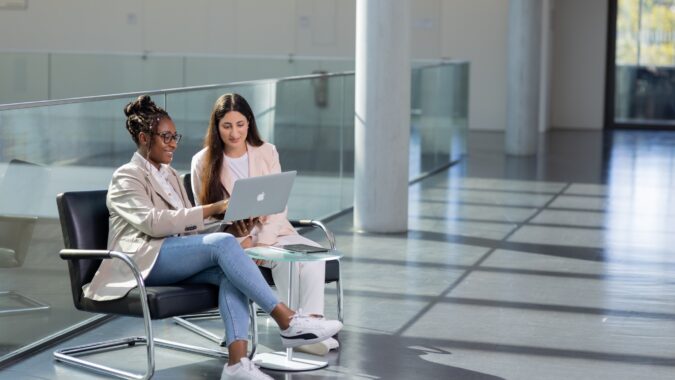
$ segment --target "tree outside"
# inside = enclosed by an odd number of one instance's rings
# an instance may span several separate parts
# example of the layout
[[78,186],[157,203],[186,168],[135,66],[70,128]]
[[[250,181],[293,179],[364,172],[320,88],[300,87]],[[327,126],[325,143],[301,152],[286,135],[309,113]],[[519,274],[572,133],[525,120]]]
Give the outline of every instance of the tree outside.
[[662,66],[675,67],[675,0],[618,0],[617,14],[616,65]]

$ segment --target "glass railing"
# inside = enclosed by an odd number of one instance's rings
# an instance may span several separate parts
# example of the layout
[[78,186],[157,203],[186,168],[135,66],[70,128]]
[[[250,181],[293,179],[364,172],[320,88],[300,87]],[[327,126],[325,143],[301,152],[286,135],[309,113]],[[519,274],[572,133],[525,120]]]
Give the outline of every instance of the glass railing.
[[318,73],[354,71],[354,58],[296,56],[292,55],[264,56],[199,55],[121,54],[18,52],[0,52],[0,78],[8,78],[0,82],[0,104],[131,92],[235,82],[306,75]]
[[[57,255],[63,244],[55,200],[56,194],[66,191],[106,189],[115,168],[129,161],[136,148],[125,128],[124,105],[136,98],[138,93],[39,102],[0,106],[0,264],[0,364],[25,347],[88,319],[92,314],[76,311],[72,305],[67,266]],[[213,103],[222,93],[237,92],[244,96],[252,106],[263,139],[277,145],[283,170],[297,170],[298,174],[289,203],[289,217],[321,219],[351,207],[353,200],[354,144],[354,73],[339,73],[186,88],[148,92],[154,101],[168,111],[183,137],[172,164],[179,172],[188,173],[192,155],[200,150]],[[413,89],[410,178],[415,179],[459,158],[464,152],[467,119],[468,63],[455,62],[413,69]]]
[[468,127],[468,97],[469,69],[468,63],[458,63],[454,64],[421,66],[412,70],[411,123],[411,140],[410,175],[411,179],[424,175],[452,161],[458,160],[466,151],[466,134]]
[[[229,83],[264,79],[350,71],[355,69],[354,59],[349,57],[322,57],[287,55],[195,55],[84,53],[46,52],[0,52],[0,104],[91,96],[152,90],[157,89],[207,85],[215,83]],[[438,63],[438,60],[414,60],[413,67]]]

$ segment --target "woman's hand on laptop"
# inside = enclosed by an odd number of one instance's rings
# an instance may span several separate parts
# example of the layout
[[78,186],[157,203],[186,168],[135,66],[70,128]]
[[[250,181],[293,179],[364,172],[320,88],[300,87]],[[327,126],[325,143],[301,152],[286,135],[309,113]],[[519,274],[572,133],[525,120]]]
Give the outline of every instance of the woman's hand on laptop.
[[241,220],[235,221],[225,230],[237,237],[241,237],[249,235],[251,231],[257,222],[259,218],[251,218],[247,220]]
[[240,241],[240,246],[244,249],[250,248],[254,246],[253,242],[252,237],[249,236]]
[[229,199],[225,199],[225,200],[212,203],[202,207],[203,213],[203,217],[206,218],[216,215],[223,214],[225,213],[228,207],[229,203]]

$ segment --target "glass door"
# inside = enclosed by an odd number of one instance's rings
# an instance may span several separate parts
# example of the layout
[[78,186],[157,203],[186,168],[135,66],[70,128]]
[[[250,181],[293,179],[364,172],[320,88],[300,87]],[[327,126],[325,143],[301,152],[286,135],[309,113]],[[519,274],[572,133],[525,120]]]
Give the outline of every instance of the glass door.
[[610,0],[608,51],[606,126],[618,128],[675,128],[675,0]]

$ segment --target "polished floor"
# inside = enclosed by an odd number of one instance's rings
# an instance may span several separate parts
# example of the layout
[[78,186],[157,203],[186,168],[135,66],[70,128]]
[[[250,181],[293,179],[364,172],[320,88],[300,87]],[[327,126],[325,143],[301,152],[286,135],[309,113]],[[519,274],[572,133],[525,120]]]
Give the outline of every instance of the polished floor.
[[[328,226],[337,234],[338,247],[344,252],[345,328],[339,335],[341,349],[324,357],[331,365],[322,371],[289,374],[268,372],[277,379],[673,379],[675,372],[675,201],[672,195],[675,181],[675,133],[622,131],[609,134],[594,132],[554,131],[543,137],[538,157],[520,158],[504,157],[502,133],[472,133],[467,158],[461,163],[413,185],[409,195],[409,232],[386,235],[354,233],[351,213],[332,220]],[[219,379],[223,363],[217,360],[158,349],[156,379]],[[50,349],[1,371],[1,379],[90,379],[98,376],[52,362]],[[140,319],[119,318],[58,345],[63,347],[143,332]],[[98,361],[138,370],[144,363],[143,348],[97,354]],[[208,344],[167,321],[155,323],[156,336],[181,341]],[[260,317],[264,350],[280,349],[280,340],[266,318]],[[335,317],[335,290],[328,285],[327,314]],[[210,321],[203,325],[218,332],[218,322]]]

